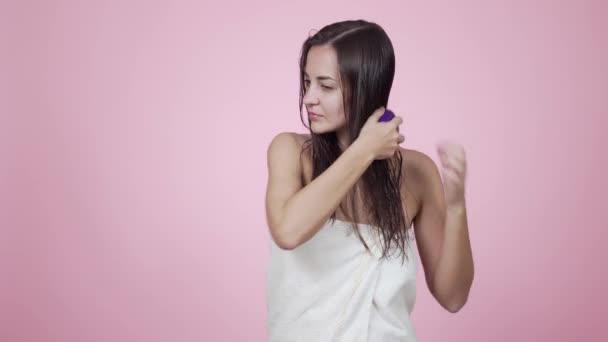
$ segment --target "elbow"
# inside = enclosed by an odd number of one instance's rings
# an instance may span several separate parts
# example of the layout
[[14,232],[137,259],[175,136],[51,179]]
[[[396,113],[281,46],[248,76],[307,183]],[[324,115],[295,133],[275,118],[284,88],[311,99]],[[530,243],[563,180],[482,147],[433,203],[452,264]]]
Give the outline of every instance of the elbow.
[[287,250],[293,250],[304,244],[312,238],[323,224],[321,223],[309,228],[304,225],[306,224],[289,222],[289,225],[281,224],[275,226],[275,229],[272,229],[272,237],[275,243],[280,249]]
[[469,294],[469,290],[459,293],[455,293],[450,296],[446,296],[443,300],[440,301],[441,306],[449,312],[452,313],[456,313],[460,311],[466,304],[468,300]]
[[300,245],[299,241],[295,238],[294,238],[293,234],[288,234],[285,229],[280,228],[272,231],[272,238],[274,242],[280,249],[285,250],[293,250]]
[[466,304],[468,300],[469,294],[469,290],[459,291],[458,292],[454,291],[450,293],[438,291],[434,292],[434,296],[439,304],[447,311],[451,313],[456,313],[460,311]]
[[465,306],[468,301],[472,283],[472,276],[470,280],[466,284],[461,284],[457,287],[451,287],[434,290],[434,295],[437,300],[444,309],[451,313],[457,313]]
[[279,239],[274,239],[275,243],[280,249],[290,251],[288,250],[293,250],[298,247],[298,244],[292,241]]
[[465,305],[467,301],[467,297],[463,298],[465,299],[455,300],[450,301],[447,303],[443,304],[443,306],[448,312],[452,313],[456,313],[460,311]]

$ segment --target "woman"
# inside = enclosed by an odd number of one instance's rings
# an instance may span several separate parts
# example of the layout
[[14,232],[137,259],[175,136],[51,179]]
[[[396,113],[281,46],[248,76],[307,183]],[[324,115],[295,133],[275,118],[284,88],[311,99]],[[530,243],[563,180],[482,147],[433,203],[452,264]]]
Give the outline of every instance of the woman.
[[304,41],[300,62],[300,113],[306,107],[310,134],[281,133],[274,137],[268,148],[269,175],[266,198],[266,214],[272,242],[267,291],[269,341],[416,341],[416,335],[410,317],[415,300],[417,249],[429,290],[440,305],[450,312],[457,312],[465,305],[473,279],[473,263],[467,225],[464,186],[466,163],[463,149],[459,145],[444,144],[439,147],[444,184],[432,159],[420,152],[398,146],[405,140],[398,129],[403,120],[398,116],[387,122],[378,122],[387,105],[395,68],[394,51],[390,40],[383,29],[376,24],[361,20],[339,22],[327,26]]

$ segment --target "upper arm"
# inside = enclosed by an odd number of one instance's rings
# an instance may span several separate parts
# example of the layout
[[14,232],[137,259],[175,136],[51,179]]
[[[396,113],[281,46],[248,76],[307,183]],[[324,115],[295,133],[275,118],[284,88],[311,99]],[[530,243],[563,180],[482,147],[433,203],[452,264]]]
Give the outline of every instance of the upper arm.
[[414,219],[414,224],[416,240],[422,265],[424,269],[425,279],[431,293],[434,294],[434,275],[440,258],[442,245],[444,238],[444,228],[446,208],[443,185],[440,174],[436,165],[432,159],[424,154],[420,154],[420,171],[421,193],[419,194],[421,201],[421,206],[419,212]]
[[277,235],[278,229],[282,223],[283,209],[290,198],[302,188],[302,179],[301,181],[302,167],[300,157],[301,147],[296,137],[295,133],[283,132],[275,136],[269,145],[267,152],[268,174],[268,178],[265,203],[267,220],[272,238],[280,245],[280,240]]

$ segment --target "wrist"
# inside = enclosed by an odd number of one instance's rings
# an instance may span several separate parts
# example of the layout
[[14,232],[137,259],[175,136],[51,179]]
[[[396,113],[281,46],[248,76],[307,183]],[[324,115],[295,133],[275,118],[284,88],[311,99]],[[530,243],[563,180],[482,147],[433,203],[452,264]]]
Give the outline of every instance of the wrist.
[[350,148],[351,148],[368,163],[370,164],[374,161],[375,157],[375,156],[372,150],[366,142],[359,138],[358,138],[351,144]]
[[446,209],[447,214],[458,215],[462,215],[466,213],[466,205],[464,199],[463,200],[455,203],[449,204]]

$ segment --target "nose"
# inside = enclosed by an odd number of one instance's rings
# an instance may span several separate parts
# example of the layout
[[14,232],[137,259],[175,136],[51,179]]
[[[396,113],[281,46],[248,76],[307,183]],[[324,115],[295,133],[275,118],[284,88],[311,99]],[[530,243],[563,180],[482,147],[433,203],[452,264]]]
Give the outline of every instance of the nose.
[[303,103],[308,106],[315,105],[319,104],[319,99],[312,87],[309,87],[309,88],[305,90],[305,93],[303,99]]

